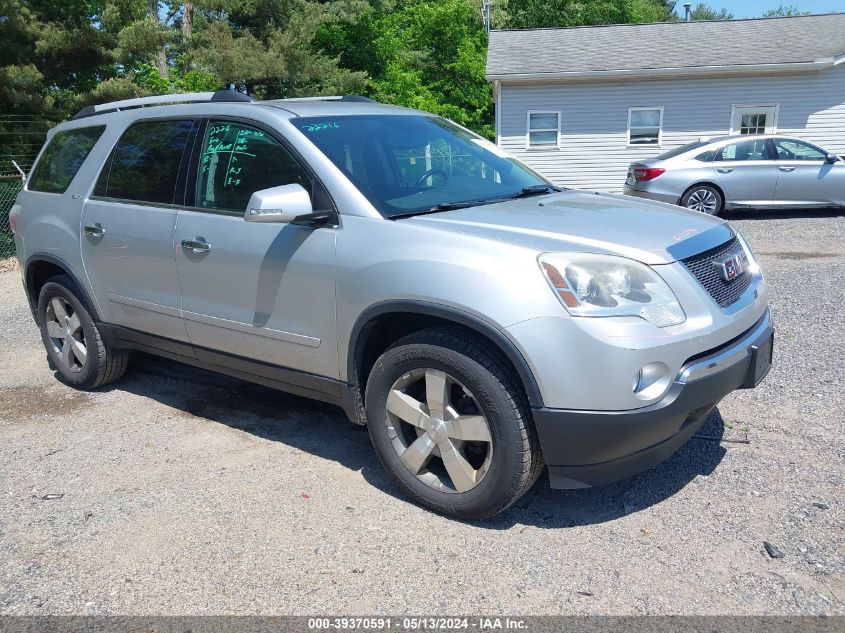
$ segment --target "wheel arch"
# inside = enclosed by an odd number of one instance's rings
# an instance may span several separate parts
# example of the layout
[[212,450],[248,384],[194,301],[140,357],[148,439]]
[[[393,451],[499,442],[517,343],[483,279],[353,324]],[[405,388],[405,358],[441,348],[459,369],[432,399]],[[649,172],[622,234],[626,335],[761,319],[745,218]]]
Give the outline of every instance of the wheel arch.
[[419,301],[386,301],[372,306],[361,313],[352,328],[347,349],[347,379],[352,397],[357,400],[354,407],[363,421],[363,392],[367,378],[376,360],[390,344],[409,333],[436,326],[456,327],[466,330],[490,344],[513,369],[528,400],[530,407],[543,407],[540,390],[528,363],[520,350],[500,329],[482,318],[456,308]]
[[49,279],[58,275],[64,274],[70,277],[82,294],[79,298],[85,305],[95,320],[101,320],[96,305],[88,294],[84,285],[68,264],[58,256],[46,253],[35,253],[28,257],[24,266],[24,275],[26,294],[32,313],[35,318],[40,290]]

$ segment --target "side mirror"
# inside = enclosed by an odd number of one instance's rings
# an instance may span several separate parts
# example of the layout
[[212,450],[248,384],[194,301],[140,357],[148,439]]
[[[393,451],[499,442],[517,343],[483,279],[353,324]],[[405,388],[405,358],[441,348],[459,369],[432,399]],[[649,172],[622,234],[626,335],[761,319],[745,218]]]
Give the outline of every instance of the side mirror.
[[832,164],[838,162],[838,158],[835,154],[828,152],[826,156],[825,162],[829,164]]
[[313,214],[313,209],[309,193],[300,184],[290,184],[256,191],[251,196],[244,215],[244,220],[248,222],[271,223],[292,223],[297,217]]

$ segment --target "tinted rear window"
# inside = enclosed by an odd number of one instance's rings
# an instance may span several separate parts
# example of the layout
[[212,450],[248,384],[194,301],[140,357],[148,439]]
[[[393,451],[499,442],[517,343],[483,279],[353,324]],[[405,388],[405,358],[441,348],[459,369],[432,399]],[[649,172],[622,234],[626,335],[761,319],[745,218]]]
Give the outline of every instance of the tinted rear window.
[[709,140],[707,141],[697,141],[665,152],[656,157],[658,160],[664,160],[669,159],[687,152],[704,146],[713,141]]
[[95,191],[96,195],[120,199],[170,204],[173,200],[181,161],[194,120],[138,122],[126,130],[114,150],[111,158],[104,167]]
[[75,129],[60,132],[53,136],[29,178],[28,185],[28,190],[55,193],[63,193],[68,187],[88,155],[105,129],[105,125]]

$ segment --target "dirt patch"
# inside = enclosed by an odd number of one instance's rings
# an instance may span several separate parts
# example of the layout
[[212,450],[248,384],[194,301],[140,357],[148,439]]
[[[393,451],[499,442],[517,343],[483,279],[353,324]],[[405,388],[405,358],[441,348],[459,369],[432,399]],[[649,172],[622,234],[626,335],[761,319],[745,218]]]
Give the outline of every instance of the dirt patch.
[[0,258],[0,273],[17,271],[20,269],[19,262],[16,257],[9,257],[7,258]]
[[14,422],[23,419],[47,415],[52,416],[61,416],[73,413],[92,404],[92,397],[88,394],[72,390],[68,388],[55,390],[32,386],[0,387],[0,401],[3,405],[0,409],[0,421]]
[[838,253],[813,252],[759,252],[760,255],[776,257],[781,259],[794,260],[833,258],[840,256]]

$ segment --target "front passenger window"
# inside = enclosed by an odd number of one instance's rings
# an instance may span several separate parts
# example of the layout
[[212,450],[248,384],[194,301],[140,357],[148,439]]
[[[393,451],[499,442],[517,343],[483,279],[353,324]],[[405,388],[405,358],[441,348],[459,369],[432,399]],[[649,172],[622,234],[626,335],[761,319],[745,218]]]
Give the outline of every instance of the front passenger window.
[[807,143],[795,140],[776,139],[775,144],[779,160],[799,160],[822,161],[826,160],[826,153],[819,149]]
[[251,196],[256,191],[287,184],[299,184],[311,193],[312,185],[310,177],[288,150],[263,130],[241,123],[222,121],[211,121],[205,132],[197,180],[196,207],[244,212]]

